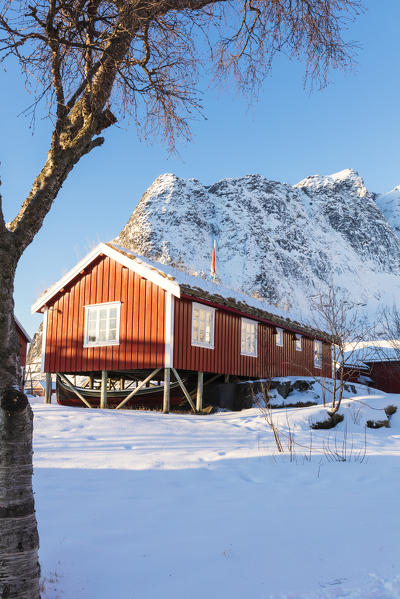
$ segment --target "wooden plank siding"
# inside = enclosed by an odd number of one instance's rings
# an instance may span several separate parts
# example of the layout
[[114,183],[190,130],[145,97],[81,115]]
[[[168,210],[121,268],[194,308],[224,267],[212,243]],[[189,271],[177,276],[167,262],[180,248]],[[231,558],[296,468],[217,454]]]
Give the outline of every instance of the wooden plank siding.
[[[104,370],[117,370],[164,367],[165,354],[165,324],[164,320],[166,291],[106,256],[101,256],[93,262],[48,304],[48,312],[46,342],[45,372],[84,372]],[[84,348],[85,324],[85,305],[109,302],[121,301],[120,326],[120,345]]]
[[283,347],[277,346],[274,326],[258,322],[258,353],[257,357],[241,355],[241,315],[222,309],[215,310],[214,340],[214,349],[191,346],[192,301],[185,298],[175,299],[174,330],[174,367],[178,369],[191,370],[258,378],[278,376],[331,376],[331,351],[329,343],[322,343],[323,352],[322,359],[322,369],[314,368],[314,339],[302,336],[302,351],[296,351],[294,334],[289,331],[283,331]]
[[381,362],[366,362],[370,369],[369,373],[360,373],[363,374],[367,374],[372,380],[371,386],[374,388],[379,389],[387,393],[400,393],[400,361],[383,361]]
[[26,365],[27,343],[28,344],[27,340],[17,325],[16,327],[19,345],[20,366],[24,368]]

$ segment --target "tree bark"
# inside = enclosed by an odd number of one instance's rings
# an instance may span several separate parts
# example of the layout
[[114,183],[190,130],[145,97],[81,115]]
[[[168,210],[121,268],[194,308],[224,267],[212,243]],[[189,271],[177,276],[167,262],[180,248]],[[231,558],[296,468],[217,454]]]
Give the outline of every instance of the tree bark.
[[0,424],[0,599],[40,599],[39,585],[40,569],[38,562],[38,548],[39,544],[32,486],[32,410],[24,393],[18,389],[19,375],[19,351],[17,334],[15,329],[13,296],[15,269],[17,264],[16,251],[10,240],[11,236],[6,231],[0,238]]

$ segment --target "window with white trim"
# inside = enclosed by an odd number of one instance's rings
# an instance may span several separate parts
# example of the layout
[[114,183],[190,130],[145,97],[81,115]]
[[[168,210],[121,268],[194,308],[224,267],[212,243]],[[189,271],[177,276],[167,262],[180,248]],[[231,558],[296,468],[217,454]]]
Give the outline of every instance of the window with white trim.
[[276,328],[276,345],[280,347],[283,347],[283,329],[279,328]]
[[120,321],[120,316],[121,302],[109,302],[85,306],[85,332],[84,347],[91,347],[113,345],[119,345]]
[[241,318],[241,354],[254,357],[257,357],[257,332],[258,322],[244,318]]
[[192,328],[191,343],[193,346],[197,346],[214,349],[214,332],[215,308],[205,305],[193,302],[192,307]]
[[322,367],[322,342],[317,340],[314,340],[314,364],[315,368],[317,368],[321,369]]
[[296,351],[302,351],[302,337],[300,334],[296,334],[295,341],[295,347]]

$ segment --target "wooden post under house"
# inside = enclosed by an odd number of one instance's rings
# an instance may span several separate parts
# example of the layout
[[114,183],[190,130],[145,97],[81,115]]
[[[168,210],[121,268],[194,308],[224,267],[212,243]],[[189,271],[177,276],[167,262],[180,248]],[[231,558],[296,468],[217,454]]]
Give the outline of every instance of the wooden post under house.
[[165,368],[164,371],[164,383],[163,404],[163,413],[169,413],[170,407],[170,368]]
[[197,412],[201,412],[203,408],[203,387],[204,373],[199,371],[198,374],[197,390],[196,401],[196,410]]
[[52,377],[51,373],[46,373],[45,386],[45,395],[44,402],[45,404],[49,404],[51,403],[52,389]]
[[107,371],[103,370],[102,372],[101,381],[101,389],[100,404],[100,408],[107,408]]

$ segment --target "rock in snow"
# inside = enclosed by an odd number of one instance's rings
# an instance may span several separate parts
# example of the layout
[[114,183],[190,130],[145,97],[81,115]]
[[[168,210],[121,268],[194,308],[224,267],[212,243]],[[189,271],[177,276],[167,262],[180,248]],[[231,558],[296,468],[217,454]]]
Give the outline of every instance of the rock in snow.
[[347,290],[351,301],[367,305],[368,312],[374,313],[380,303],[391,304],[400,289],[400,188],[380,197],[367,190],[361,177],[353,170],[347,169],[329,176],[310,176],[293,186],[269,180],[259,175],[225,179],[207,187],[194,179],[184,180],[170,173],[159,176],[145,193],[115,242],[151,259],[170,264],[201,277],[209,277],[212,243],[216,239],[217,273],[218,281],[229,287],[263,299],[283,308],[289,308],[307,316],[311,296],[325,291],[332,284]]

